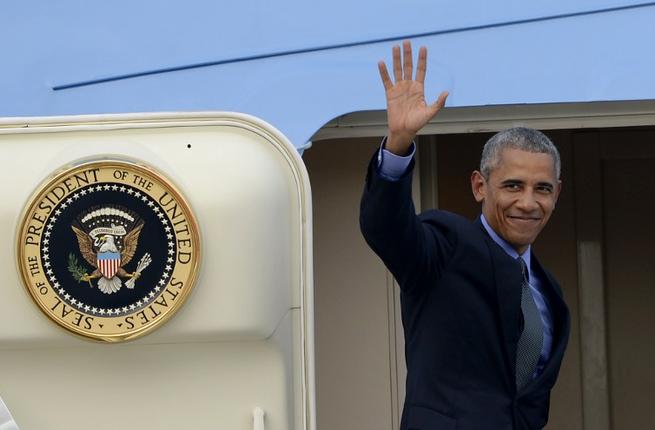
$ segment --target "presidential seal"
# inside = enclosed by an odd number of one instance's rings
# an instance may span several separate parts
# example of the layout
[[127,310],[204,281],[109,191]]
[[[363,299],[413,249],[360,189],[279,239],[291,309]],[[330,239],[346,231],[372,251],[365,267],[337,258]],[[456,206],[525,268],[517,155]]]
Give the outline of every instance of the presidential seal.
[[52,320],[73,333],[97,340],[115,342],[133,339],[149,332],[170,318],[181,306],[193,287],[198,269],[200,249],[198,227],[189,206],[176,188],[154,169],[130,161],[104,160],[80,164],[57,174],[42,185],[31,198],[24,212],[18,233],[17,256],[22,279],[31,296],[42,311]]

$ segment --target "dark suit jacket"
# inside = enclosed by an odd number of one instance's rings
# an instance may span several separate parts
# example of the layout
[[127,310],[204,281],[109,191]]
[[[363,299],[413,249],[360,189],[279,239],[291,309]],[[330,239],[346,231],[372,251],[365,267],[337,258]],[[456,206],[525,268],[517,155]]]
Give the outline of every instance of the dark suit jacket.
[[515,381],[516,348],[523,324],[520,303],[522,277],[520,266],[489,237],[479,219],[473,223],[460,216],[443,211],[428,211],[416,217],[411,197],[411,167],[397,183],[385,180],[377,173],[375,157],[370,166],[361,206],[360,223],[365,239],[393,274],[400,286],[407,369],[406,396],[400,430],[534,430],[544,428],[548,418],[550,392],[556,380],[568,338],[570,326],[569,314],[558,285],[532,255],[532,268],[543,280],[543,291],[553,317],[554,333],[551,357],[542,374],[517,393]]

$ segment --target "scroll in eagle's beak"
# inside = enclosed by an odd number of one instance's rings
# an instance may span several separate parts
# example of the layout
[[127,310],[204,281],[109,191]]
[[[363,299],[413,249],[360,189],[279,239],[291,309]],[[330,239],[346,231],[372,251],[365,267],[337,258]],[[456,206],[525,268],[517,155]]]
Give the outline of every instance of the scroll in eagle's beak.
[[101,245],[105,243],[107,239],[107,236],[105,235],[98,237],[94,240],[94,244],[96,247]]

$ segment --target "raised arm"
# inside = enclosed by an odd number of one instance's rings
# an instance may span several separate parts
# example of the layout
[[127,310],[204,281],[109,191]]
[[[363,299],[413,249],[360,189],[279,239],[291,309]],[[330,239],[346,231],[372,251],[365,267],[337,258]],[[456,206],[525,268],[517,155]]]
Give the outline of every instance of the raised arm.
[[[360,226],[365,239],[393,274],[403,291],[417,291],[430,284],[423,281],[428,277],[438,276],[443,265],[452,248],[453,238],[435,218],[423,223],[416,215],[411,196],[411,166],[397,179],[382,175],[376,157],[370,163],[360,211]],[[423,82],[425,78],[427,50],[421,47],[418,60],[416,79],[412,79],[413,73],[411,46],[409,42],[403,42],[403,62],[399,46],[393,47],[393,58],[395,83],[391,81],[384,62],[379,63],[380,75],[384,85],[387,99],[389,132],[386,149],[399,155],[406,155],[415,135],[444,105],[448,92],[443,92],[434,104],[429,105],[425,103]]]
[[392,49],[394,82],[391,79],[384,61],[378,63],[379,72],[385,89],[387,105],[388,135],[386,149],[398,155],[405,155],[418,131],[426,125],[439,111],[444,105],[448,95],[447,91],[442,92],[434,103],[428,105],[425,100],[424,87],[424,82],[426,74],[427,50],[425,47],[420,47],[415,80],[414,75],[411,42],[404,41],[401,55],[401,47],[396,45]]

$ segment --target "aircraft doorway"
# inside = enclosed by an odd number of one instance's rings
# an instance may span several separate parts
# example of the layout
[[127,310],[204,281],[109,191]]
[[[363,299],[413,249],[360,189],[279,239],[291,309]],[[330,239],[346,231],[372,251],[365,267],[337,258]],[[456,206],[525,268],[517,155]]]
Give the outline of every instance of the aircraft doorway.
[[[554,215],[535,245],[535,253],[560,282],[572,316],[571,338],[558,383],[553,391],[548,429],[569,430],[655,428],[655,411],[646,404],[655,396],[655,372],[649,364],[655,360],[655,345],[652,341],[655,303],[655,268],[650,261],[655,235],[648,221],[655,208],[655,193],[651,178],[655,156],[655,127],[635,127],[631,128],[546,130],[561,151],[563,190]],[[337,139],[317,143],[304,156],[312,182],[314,211],[316,318],[317,428],[370,429],[397,429],[404,395],[404,357],[396,287],[391,277],[360,237],[357,221],[359,201],[367,163],[380,142],[379,138]],[[478,164],[482,146],[491,133],[467,133],[421,136],[414,187],[417,206],[437,206],[474,219],[480,211],[470,192],[469,174]]]

